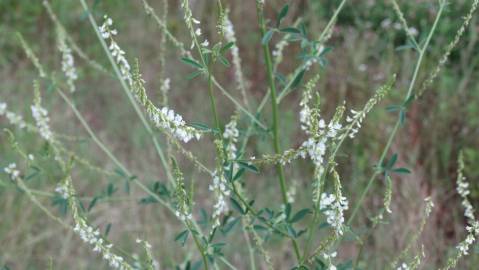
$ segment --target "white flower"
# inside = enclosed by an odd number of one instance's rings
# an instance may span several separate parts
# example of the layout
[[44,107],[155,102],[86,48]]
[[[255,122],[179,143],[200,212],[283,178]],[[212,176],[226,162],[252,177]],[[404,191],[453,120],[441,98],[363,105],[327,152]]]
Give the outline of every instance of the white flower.
[[76,224],[74,228],[74,232],[76,232],[84,242],[93,246],[93,251],[97,253],[101,253],[104,260],[108,262],[109,266],[116,269],[125,270],[125,269],[132,270],[133,268],[126,263],[125,263],[123,258],[113,253],[112,249],[114,245],[110,244],[106,244],[104,240],[101,238],[99,230],[95,229],[85,223],[87,222],[81,218]]
[[74,63],[74,58],[72,52],[72,51],[67,45],[65,41],[65,37],[64,34],[60,34],[59,41],[59,49],[62,54],[62,70],[64,73],[67,79],[67,83],[71,92],[75,92],[75,87],[74,83],[77,79],[78,77],[76,69]]
[[327,223],[331,225],[334,229],[337,235],[343,235],[344,220],[344,216],[343,212],[348,209],[348,200],[344,197],[339,198],[334,194],[322,193],[320,201],[320,210],[324,210],[324,213],[327,219]]
[[4,172],[7,173],[12,180],[16,180],[20,175],[20,171],[17,169],[17,165],[15,163],[11,163],[6,167],[4,168]]
[[29,160],[32,161],[34,160],[34,155],[33,154],[29,154],[28,157]]
[[26,127],[26,123],[24,122],[23,117],[12,112],[6,111],[6,116],[10,124],[18,126],[18,128],[22,129]]
[[53,137],[53,134],[50,129],[49,124],[50,119],[49,119],[47,110],[42,107],[38,104],[35,104],[31,106],[32,115],[36,122],[37,127],[39,130],[40,135],[47,141],[51,141]]
[[63,185],[59,185],[55,188],[55,192],[56,192],[64,199],[68,199],[69,195],[67,187],[66,187]]
[[209,190],[214,192],[217,200],[213,207],[213,213],[212,217],[214,221],[213,228],[220,226],[220,216],[229,210],[226,200],[229,195],[230,197],[230,191],[228,187],[228,183],[222,174],[219,176],[216,170],[212,175],[213,183],[209,185]]
[[113,25],[113,20],[106,15],[104,17],[105,19],[103,25],[99,29],[102,37],[106,40],[110,39],[110,44],[109,49],[113,58],[114,58],[119,67],[122,78],[131,86],[133,82],[131,72],[131,68],[126,58],[125,57],[125,53],[119,46],[113,38],[113,36],[117,34],[117,30],[110,27]]
[[7,104],[3,102],[1,102],[0,105],[0,116],[4,114],[5,114],[7,108]]

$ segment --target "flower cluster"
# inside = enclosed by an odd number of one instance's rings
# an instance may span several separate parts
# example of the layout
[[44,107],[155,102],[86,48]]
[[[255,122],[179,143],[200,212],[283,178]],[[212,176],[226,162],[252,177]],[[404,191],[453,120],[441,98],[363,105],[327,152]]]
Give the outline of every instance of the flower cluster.
[[238,140],[239,132],[237,128],[237,122],[236,117],[233,117],[230,122],[226,124],[225,129],[223,134],[223,138],[228,141],[228,143],[226,147],[226,153],[228,160],[232,160],[236,159],[236,153],[237,151],[236,144]]
[[172,110],[166,107],[159,109],[148,99],[144,85],[144,81],[141,76],[138,65],[137,65],[134,72],[132,90],[135,95],[135,97],[141,105],[145,108],[150,120],[154,123],[156,127],[163,129],[169,132],[178,139],[186,143],[195,137],[198,141],[201,137],[201,133],[193,127],[187,126],[181,115],[177,114]]
[[41,136],[47,141],[51,141],[53,137],[53,133],[50,129],[49,124],[50,119],[49,119],[47,110],[42,107],[39,103],[40,102],[36,102],[35,104],[31,106],[32,115],[36,122],[37,127]]
[[68,190],[65,186],[60,184],[61,185],[59,185],[55,188],[55,192],[56,192],[64,199],[68,199]]
[[164,79],[161,85],[160,90],[160,91],[166,95],[169,91],[171,86],[170,85],[170,80],[171,79],[167,78],[165,79]]
[[333,259],[337,256],[337,252],[335,251],[334,251],[330,253],[323,253],[322,256],[324,259],[328,261],[328,266],[327,270],[336,270],[337,268],[332,262]]
[[102,254],[104,260],[108,262],[110,267],[121,270],[132,269],[124,260],[122,257],[117,255],[112,252],[113,245],[107,243],[101,238],[99,230],[95,229],[88,225],[85,220],[80,218],[74,228],[74,230],[80,237],[84,242],[89,244],[93,246],[93,251],[97,252]]
[[406,263],[402,263],[396,270],[409,270],[411,269]]
[[104,18],[104,22],[99,29],[101,35],[103,39],[110,41],[109,49],[113,58],[114,58],[120,69],[121,74],[123,79],[131,86],[133,82],[131,72],[131,68],[125,56],[125,52],[120,48],[118,44],[113,38],[113,36],[117,35],[118,31],[112,27],[113,23],[112,19],[105,15]]
[[458,245],[457,248],[460,254],[463,255],[468,255],[469,250],[470,246],[475,242],[476,236],[479,232],[479,223],[475,222],[474,222],[472,226],[467,226],[466,229],[468,233],[465,240]]
[[476,221],[474,214],[474,209],[472,205],[467,197],[470,193],[469,184],[466,180],[466,178],[463,173],[464,169],[464,164],[463,155],[461,151],[458,159],[457,182],[456,180],[457,185],[456,189],[458,193],[462,199],[462,204],[464,208],[464,215],[466,218],[469,225],[466,228],[468,233],[465,240],[458,245],[457,247],[460,256],[468,255],[469,247],[473,244],[476,239],[476,237],[479,233],[479,222]]
[[65,34],[63,33],[59,33],[59,37],[58,44],[59,49],[62,54],[62,70],[64,73],[67,79],[67,83],[71,92],[75,92],[75,86],[74,82],[78,79],[78,75],[74,64],[74,58],[72,52],[72,50],[67,45],[65,41]]
[[[187,0],[183,0],[181,5],[184,10],[185,14],[184,13],[184,18],[191,35],[192,39],[192,43],[190,49],[192,49],[195,47],[195,43],[202,34],[201,28],[199,27],[200,23],[200,21],[194,18],[192,14],[192,12],[189,6],[189,1]],[[203,47],[207,47],[209,46],[209,42],[206,38],[201,42],[200,46]]]
[[4,168],[4,172],[8,174],[11,179],[11,180],[15,180],[20,177],[20,172],[17,168],[17,167],[16,163],[11,163],[6,167]]
[[467,197],[470,193],[469,187],[469,183],[466,181],[466,177],[464,176],[462,172],[464,168],[463,158],[462,157],[462,153],[459,158],[459,164],[457,180],[457,185],[456,189],[458,193],[462,199],[462,204],[465,210],[464,215],[469,223],[474,222],[475,219],[474,214],[474,209]]
[[343,212],[348,209],[348,200],[342,196],[339,198],[334,194],[322,193],[320,201],[320,210],[325,210],[324,213],[327,218],[327,223],[331,225],[334,229],[337,235],[343,235],[344,220],[344,216]]
[[26,123],[23,119],[23,117],[12,112],[7,110],[7,104],[3,102],[1,102],[0,105],[0,116],[6,115],[5,116],[10,124],[14,125],[21,129],[25,128],[26,127]]
[[214,208],[212,217],[214,221],[213,228],[220,226],[220,216],[224,213],[228,211],[228,205],[226,201],[227,197],[230,196],[230,190],[228,189],[227,182],[223,175],[216,171],[212,173],[213,183],[209,185],[209,190],[214,192],[217,200],[213,207]]
[[193,220],[193,218],[190,207],[190,200],[188,196],[185,188],[184,179],[183,175],[176,163],[177,162],[173,162],[175,182],[175,189],[176,209],[175,214],[181,221],[185,222],[188,220]]
[[233,25],[229,18],[226,15],[225,20],[225,37],[226,41],[234,43],[231,49],[232,57],[232,61],[234,66],[235,78],[239,90],[242,91],[243,98],[245,99],[245,104],[247,104],[247,101],[245,97],[246,93],[244,92],[246,87],[245,84],[245,79],[242,70],[241,63],[241,59],[239,55],[239,49],[237,45],[237,40],[235,34]]
[[363,121],[365,117],[372,109],[390,90],[395,80],[395,75],[389,82],[382,86],[378,88],[374,95],[369,99],[361,111],[357,111],[352,109],[350,111],[351,115],[346,117],[346,120],[349,124],[346,129],[347,130],[343,135],[351,137],[349,138],[354,138],[360,128]]

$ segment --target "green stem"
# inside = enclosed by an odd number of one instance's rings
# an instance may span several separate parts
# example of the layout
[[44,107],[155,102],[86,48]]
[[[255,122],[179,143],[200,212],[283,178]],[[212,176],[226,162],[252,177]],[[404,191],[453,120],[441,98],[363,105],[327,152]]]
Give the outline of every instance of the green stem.
[[[276,154],[280,154],[281,150],[279,136],[279,125],[278,108],[276,92],[276,88],[273,71],[273,67],[271,59],[271,55],[270,50],[268,44],[262,44],[263,49],[264,59],[266,66],[268,81],[270,89],[271,102],[272,106],[273,127],[273,144],[274,150]],[[281,193],[282,199],[285,206],[287,203],[287,199],[286,186],[284,172],[282,165],[278,163],[276,166]],[[258,20],[260,28],[261,36],[265,36],[264,35],[266,31],[266,27],[264,19],[263,10],[261,5],[257,4],[257,12]],[[293,248],[298,261],[299,262],[301,258],[298,245],[295,239],[292,239]]]
[[142,112],[139,106],[132,95],[130,89],[123,78],[117,64],[116,63],[99,31],[99,28],[89,10],[85,0],[80,0],[81,3],[85,11],[88,15],[89,20],[108,58],[123,89],[134,109],[151,138],[154,144],[156,150],[160,158],[161,163],[164,168],[167,175],[169,181],[174,185],[174,179],[172,175],[169,167],[168,162],[156,137],[153,131],[145,117]]
[[[408,91],[404,99],[406,101],[411,97],[419,72],[426,50],[428,47],[436,28],[445,6],[444,2],[441,2],[440,8],[436,17],[433,25],[423,46],[419,51],[419,55],[411,81],[409,85]],[[369,180],[367,185],[365,189],[362,193],[359,200],[356,205],[347,223],[349,225],[351,224],[372,185],[372,184],[375,179],[380,173],[379,171],[375,171]],[[382,165],[388,151],[391,146],[392,142],[395,137],[398,130],[401,125],[401,120],[399,117],[390,135],[386,145],[382,153],[378,163],[378,166]]]

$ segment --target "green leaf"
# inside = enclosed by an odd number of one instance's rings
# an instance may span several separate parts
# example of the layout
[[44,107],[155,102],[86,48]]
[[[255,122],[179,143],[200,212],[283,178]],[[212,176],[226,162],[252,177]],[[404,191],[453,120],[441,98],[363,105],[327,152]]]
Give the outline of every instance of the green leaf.
[[185,230],[181,232],[175,237],[174,241],[178,242],[182,245],[180,246],[184,246],[186,242],[189,235],[189,231],[187,230]]
[[236,173],[233,178],[232,180],[233,182],[237,180],[244,174],[245,170],[245,168],[240,168]]
[[293,88],[297,87],[300,83],[302,79],[303,78],[305,73],[305,69],[302,69],[299,73],[298,72],[292,81],[291,86],[291,88]]
[[271,29],[267,31],[264,35],[261,42],[263,46],[264,45],[267,45],[270,41],[273,35],[274,31],[274,29]]
[[234,42],[230,42],[226,44],[220,49],[221,54],[223,54],[228,50],[234,46]]
[[235,226],[240,220],[240,218],[235,218],[231,219],[223,225],[222,230],[221,230],[224,235],[227,235]]
[[276,27],[280,27],[278,26],[280,25],[282,20],[285,18],[288,13],[289,9],[289,5],[287,4],[285,4],[280,11],[277,17],[277,22]]
[[219,60],[224,66],[229,67],[230,65],[230,64],[228,60],[228,59],[221,55],[219,55],[218,58]]
[[183,57],[182,56],[181,61],[184,63],[191,66],[199,69],[203,69],[203,67],[200,63],[193,59],[188,57]]
[[194,72],[193,72],[189,74],[186,78],[187,80],[191,80],[197,77],[202,74],[203,74],[203,72],[199,70]]
[[291,218],[290,223],[295,223],[303,219],[306,215],[311,213],[311,210],[307,208],[306,208],[299,211]]
[[233,198],[231,196],[230,200],[234,209],[240,213],[240,214],[244,215],[245,213],[245,211],[240,204],[240,203]]
[[249,163],[241,161],[236,161],[236,162],[240,167],[253,172],[255,173],[259,173],[259,169],[255,166]]
[[412,172],[409,169],[401,167],[402,168],[396,168],[392,170],[394,172],[400,174],[409,174]]
[[301,32],[298,28],[292,27],[284,27],[286,28],[281,28],[280,31],[286,33],[301,34]]
[[90,202],[87,210],[89,212],[96,204],[99,198],[98,197],[94,197]]
[[105,229],[104,236],[107,237],[111,230],[112,224],[110,223],[108,223]]
[[391,157],[386,165],[385,169],[389,170],[392,169],[397,160],[398,156],[396,153],[391,156],[393,157]]

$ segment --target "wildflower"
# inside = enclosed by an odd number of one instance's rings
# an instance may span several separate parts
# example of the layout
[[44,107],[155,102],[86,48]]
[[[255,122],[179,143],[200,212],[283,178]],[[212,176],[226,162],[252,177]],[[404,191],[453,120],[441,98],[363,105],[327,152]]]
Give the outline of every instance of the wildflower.
[[175,181],[176,181],[175,189],[176,209],[175,214],[180,220],[184,222],[188,220],[191,221],[193,218],[190,207],[190,200],[188,196],[185,188],[184,179],[183,175],[176,162],[174,159],[172,159],[174,172]]
[[47,110],[46,110],[38,103],[35,104],[31,106],[32,115],[36,122],[36,124],[39,130],[40,135],[47,141],[51,141],[53,137],[53,134],[50,129],[49,124],[50,119],[49,119]]
[[7,105],[7,104],[3,102],[1,103],[0,104],[0,116],[6,113]]
[[72,54],[72,50],[68,47],[65,41],[65,35],[62,31],[58,30],[59,34],[58,32],[59,37],[58,44],[59,49],[62,54],[62,70],[64,73],[67,79],[67,83],[71,92],[75,92],[75,86],[74,82],[78,77],[76,69],[74,65],[74,58]]
[[68,192],[67,188],[63,185],[59,185],[55,188],[55,192],[56,192],[64,199],[68,199]]
[[169,91],[171,86],[170,85],[170,80],[171,79],[167,78],[165,80],[164,79],[160,88],[160,90],[164,93],[170,92]]
[[295,201],[296,192],[297,192],[296,186],[296,182],[293,182],[293,183],[290,187],[286,194],[287,200],[288,203],[293,204]]
[[75,192],[70,178],[67,178],[65,182],[57,187],[56,191],[62,193],[68,200],[72,208],[72,213],[75,224],[73,230],[81,239],[85,243],[93,247],[93,251],[102,255],[103,259],[108,262],[109,266],[115,269],[124,270],[134,270],[121,256],[117,255],[113,252],[113,244],[109,243],[102,238],[99,229],[96,229],[87,224],[86,219],[80,215],[78,207],[75,200]]
[[20,172],[17,168],[17,167],[16,163],[11,163],[6,167],[4,168],[4,172],[8,174],[11,179],[11,180],[15,180],[20,177]]
[[22,129],[26,127],[26,124],[21,115],[18,115],[12,112],[7,111],[5,115],[10,123],[10,124],[18,126],[18,128]]
[[236,159],[236,153],[237,151],[236,144],[238,140],[239,132],[237,128],[237,121],[235,116],[233,116],[231,121],[225,126],[225,130],[223,134],[223,138],[228,142],[226,149],[227,158],[230,160]]
[[110,41],[109,49],[113,58],[114,58],[119,67],[122,78],[131,86],[133,83],[131,72],[131,68],[125,56],[125,52],[121,49],[117,43],[113,38],[114,35],[117,35],[117,30],[112,28],[113,23],[112,19],[105,15],[104,17],[104,21],[103,25],[99,28],[100,33],[103,39]]
[[[189,1],[187,0],[183,0],[181,5],[185,12],[184,17],[185,22],[190,32],[190,34],[193,40],[190,48],[193,49],[195,46],[195,42],[200,42],[197,44],[201,44],[201,46],[205,47],[209,45],[209,41],[205,40],[201,42],[197,40],[202,34],[201,28],[199,28],[200,22],[200,21],[194,18],[192,14],[192,12],[189,6]],[[197,25],[197,27],[194,26]]]
[[410,268],[406,263],[402,263],[397,269],[398,270],[409,270]]
[[209,190],[214,192],[217,200],[213,207],[214,208],[212,217],[214,221],[213,228],[220,226],[220,216],[224,213],[228,211],[228,206],[226,202],[226,198],[230,195],[230,190],[228,189],[227,182],[223,175],[216,171],[212,173],[213,183],[209,185]]
[[178,139],[186,143],[195,137],[198,141],[201,136],[200,132],[195,129],[195,128],[187,126],[181,115],[177,114],[172,110],[167,107],[158,108],[150,101],[146,95],[146,91],[144,87],[144,81],[140,76],[138,64],[133,75],[134,82],[131,90],[140,104],[144,106],[150,119],[155,125],[157,127],[165,130],[169,132]]
[[[225,19],[225,25],[224,29],[225,37],[226,41],[234,43],[231,49],[233,67],[234,65],[235,78],[237,85],[238,90],[240,90],[245,104],[248,105],[248,101],[246,93],[246,89],[245,80],[242,70],[241,63],[241,59],[239,53],[239,49],[237,45],[237,40],[235,35],[234,26],[226,14]],[[225,13],[228,14],[228,11]]]
[[350,111],[350,115],[346,117],[346,122],[349,123],[346,127],[346,132],[343,133],[343,136],[348,136],[353,139],[358,132],[365,117],[372,109],[391,89],[395,80],[395,75],[389,82],[382,86],[378,88],[374,95],[369,99],[365,105],[362,110],[358,111],[351,109]]
[[74,230],[80,237],[84,242],[93,246],[93,251],[102,254],[103,259],[107,261],[110,267],[123,270],[126,269],[133,269],[127,264],[126,264],[123,258],[113,253],[112,249],[113,245],[112,244],[108,244],[101,238],[99,230],[95,229],[90,226],[86,224],[85,220],[80,218],[78,223],[75,225]]
[[328,261],[328,270],[335,270],[337,269],[335,265],[332,262],[333,259],[337,256],[337,252],[335,251],[334,251],[330,253],[323,253],[322,255],[324,259]]
[[344,216],[343,212],[348,209],[348,202],[346,198],[342,196],[338,198],[335,194],[322,193],[320,201],[320,210],[325,210],[324,213],[327,219],[327,223],[331,225],[334,229],[337,235],[342,235],[343,233]]

